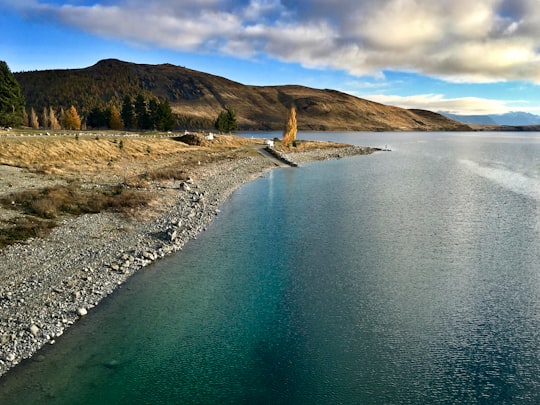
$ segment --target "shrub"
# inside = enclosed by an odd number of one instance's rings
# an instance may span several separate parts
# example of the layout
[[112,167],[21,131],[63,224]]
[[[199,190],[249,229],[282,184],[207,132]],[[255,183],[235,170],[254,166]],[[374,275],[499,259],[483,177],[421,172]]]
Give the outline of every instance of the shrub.
[[45,219],[53,219],[62,214],[80,215],[87,213],[97,213],[109,209],[122,212],[127,208],[145,207],[152,199],[150,193],[138,190],[124,188],[120,186],[103,190],[80,190],[74,185],[69,186],[60,186],[38,190],[15,193],[0,201],[7,208],[22,208],[25,213]]
[[40,190],[34,190],[15,193],[0,199],[0,204],[7,208],[21,210],[26,216],[4,224],[0,223],[0,248],[32,237],[45,237],[56,225],[54,219],[63,214],[79,215],[87,213],[96,213],[107,210],[111,210],[125,214],[135,209],[147,206],[153,199],[153,195],[149,192],[141,190],[127,188],[120,186],[104,189],[81,189],[75,184],[47,188]]
[[53,221],[41,220],[36,218],[20,217],[4,224],[4,226],[0,227],[0,249],[6,246],[29,238],[42,237],[46,237],[57,224]]
[[165,180],[186,180],[189,176],[187,172],[180,168],[176,167],[166,167],[158,169],[148,172],[143,175],[146,180],[154,181]]

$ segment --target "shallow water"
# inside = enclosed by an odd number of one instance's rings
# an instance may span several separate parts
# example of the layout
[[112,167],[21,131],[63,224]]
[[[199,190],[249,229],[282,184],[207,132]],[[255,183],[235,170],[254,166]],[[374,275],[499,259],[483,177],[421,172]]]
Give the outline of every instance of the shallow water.
[[299,138],[323,138],[379,147],[387,145],[393,152],[306,165],[300,169],[278,169],[236,191],[212,226],[181,252],[137,273],[127,284],[37,357],[0,379],[0,403],[94,404],[103,403],[534,403],[540,402],[540,161],[540,134],[421,134],[301,133]]

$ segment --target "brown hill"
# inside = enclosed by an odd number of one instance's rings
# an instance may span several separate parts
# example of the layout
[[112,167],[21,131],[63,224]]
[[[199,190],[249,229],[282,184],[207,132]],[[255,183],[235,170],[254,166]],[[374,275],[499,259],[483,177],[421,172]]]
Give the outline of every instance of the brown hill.
[[85,69],[36,71],[16,73],[28,108],[33,107],[37,112],[48,106],[68,108],[72,103],[84,116],[93,108],[112,103],[119,107],[125,94],[134,97],[139,93],[169,100],[174,112],[178,115],[180,128],[212,128],[217,115],[227,106],[235,110],[240,129],[263,130],[282,130],[290,107],[296,106],[299,130],[409,131],[470,130],[468,126],[451,120],[433,112],[418,110],[408,110],[376,103],[334,90],[322,90],[295,85],[283,86],[249,86],[217,76],[169,64],[157,65],[134,64],[109,58]]

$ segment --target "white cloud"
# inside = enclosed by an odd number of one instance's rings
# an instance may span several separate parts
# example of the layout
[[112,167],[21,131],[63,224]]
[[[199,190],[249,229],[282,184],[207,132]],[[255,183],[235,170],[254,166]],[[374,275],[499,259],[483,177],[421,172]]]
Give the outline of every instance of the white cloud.
[[380,7],[369,14],[361,17],[362,24],[357,26],[355,31],[358,39],[364,39],[373,48],[377,50],[398,50],[406,52],[412,47],[418,46],[422,47],[439,41],[443,34],[441,22],[436,10],[428,3],[425,8],[415,0],[399,0],[382,2]]
[[243,57],[265,54],[280,60],[298,63],[308,67],[325,67],[344,70],[355,75],[379,75],[386,69],[416,72],[457,82],[483,82],[523,80],[540,83],[540,8],[537,0],[460,0],[444,1],[422,0],[341,0],[338,5],[334,0],[200,0],[196,2],[185,0],[101,0],[90,6],[75,0],[67,0],[59,6],[59,0],[21,0],[16,3],[0,0],[0,4],[18,8],[25,16],[53,19],[98,35],[136,43],[182,50],[225,53]]
[[371,95],[362,95],[363,98],[384,104],[396,106],[409,109],[427,109],[433,111],[440,111],[454,114],[473,115],[498,114],[519,110],[539,114],[540,108],[528,107],[526,102],[521,100],[515,100],[509,101],[474,97],[448,98],[440,94],[424,94],[409,96],[385,95],[373,94]]

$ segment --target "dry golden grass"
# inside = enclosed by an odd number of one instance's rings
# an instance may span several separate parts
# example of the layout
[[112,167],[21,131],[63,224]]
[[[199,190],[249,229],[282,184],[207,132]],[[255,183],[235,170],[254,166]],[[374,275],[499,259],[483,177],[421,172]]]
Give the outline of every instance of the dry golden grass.
[[287,147],[284,147],[281,141],[275,142],[275,149],[279,150],[283,152],[304,152],[315,149],[326,149],[347,147],[351,145],[333,142],[310,141],[300,140],[296,140],[294,144],[295,146],[292,145]]
[[91,176],[104,173],[135,176],[147,171],[149,167],[153,169],[160,169],[165,166],[178,165],[188,167],[201,163],[215,161],[216,157],[238,152],[238,150],[249,148],[262,141],[224,135],[216,136],[214,142],[207,142],[202,146],[191,146],[167,137],[139,136],[112,136],[88,135],[78,136],[74,134],[69,136],[7,137],[0,137],[0,164],[25,168],[37,173],[57,175]]
[[140,218],[152,217],[142,208],[154,206],[157,198],[169,198],[163,193],[157,194],[148,188],[152,182],[186,179],[194,167],[225,159],[237,159],[253,152],[253,147],[258,141],[230,136],[216,136],[215,140],[202,146],[190,146],[166,136],[112,136],[106,133],[88,135],[62,132],[54,136],[31,136],[31,132],[21,136],[0,136],[0,164],[24,168],[43,175],[47,180],[58,179],[62,185],[13,193],[0,199],[0,204],[7,209],[15,209],[20,217],[0,225],[0,247],[31,237],[43,237],[54,227],[56,218],[67,215],[77,215],[112,210]]
[[[55,225],[55,220],[59,217],[112,210],[141,218],[149,217],[156,208],[142,209],[163,203],[169,196],[165,193],[150,192],[152,183],[171,180],[183,180],[193,175],[194,167],[198,170],[206,164],[227,160],[234,160],[258,154],[256,147],[264,143],[259,139],[251,139],[228,135],[216,135],[213,141],[203,141],[201,146],[191,146],[166,136],[154,136],[110,135],[106,133],[88,135],[63,132],[57,136],[0,136],[0,164],[24,168],[36,173],[43,174],[44,178],[61,180],[62,185],[13,193],[0,198],[0,204],[5,208],[18,210],[20,217],[10,222],[0,225],[0,247],[31,237],[44,237]],[[295,147],[288,147],[286,151],[304,151],[310,149],[343,146],[339,144],[326,142],[297,141]]]

